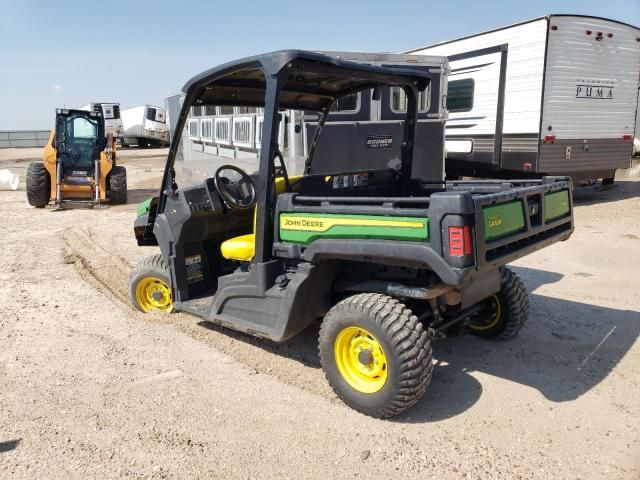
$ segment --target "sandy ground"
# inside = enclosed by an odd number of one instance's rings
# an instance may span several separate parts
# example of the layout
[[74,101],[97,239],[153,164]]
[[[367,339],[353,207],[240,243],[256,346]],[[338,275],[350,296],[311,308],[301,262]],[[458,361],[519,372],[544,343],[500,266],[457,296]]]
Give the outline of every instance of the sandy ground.
[[[471,337],[451,338],[435,345],[436,374],[428,392],[414,408],[396,419],[381,422],[358,414],[337,400],[324,380],[316,350],[316,328],[281,347],[199,322],[184,314],[144,315],[131,310],[126,299],[126,278],[132,265],[157,249],[137,247],[132,231],[135,204],[157,188],[163,165],[159,150],[129,150],[119,154],[129,173],[131,204],[103,209],[56,211],[28,207],[24,190],[0,192],[0,436],[0,478],[352,478],[459,478],[640,479],[640,300],[638,280],[640,269],[640,181],[627,179],[606,193],[584,188],[577,193],[576,232],[571,239],[526,257],[512,265],[531,291],[532,315],[519,337],[500,344]],[[28,158],[39,155],[39,150],[0,150],[0,165],[24,176]]]

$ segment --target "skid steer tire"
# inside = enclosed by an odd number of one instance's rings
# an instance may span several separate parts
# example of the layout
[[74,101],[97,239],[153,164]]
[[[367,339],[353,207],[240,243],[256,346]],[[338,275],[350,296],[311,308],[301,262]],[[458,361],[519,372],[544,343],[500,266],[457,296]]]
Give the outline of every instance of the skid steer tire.
[[111,171],[109,175],[109,199],[110,203],[115,205],[120,204],[127,204],[127,180],[125,167],[121,166],[115,166]]
[[165,311],[169,313],[173,311],[173,301],[170,286],[169,272],[162,255],[158,254],[146,258],[137,264],[129,276],[128,289],[130,300],[135,308],[145,313],[155,310]]
[[528,318],[529,308],[529,301],[528,294],[524,285],[520,279],[513,271],[506,267],[501,267],[501,291],[484,301],[487,305],[486,314],[469,324],[469,329],[474,335],[501,340],[507,340],[516,336]]
[[34,162],[29,164],[26,179],[26,188],[28,203],[32,206],[39,208],[43,208],[49,203],[50,197],[50,190],[51,186],[50,181],[50,176],[42,162]]
[[319,349],[321,364],[329,383],[339,397],[350,407],[364,414],[377,418],[388,418],[399,414],[415,404],[427,389],[433,374],[432,351],[428,334],[411,310],[394,298],[380,294],[364,293],[346,298],[331,309],[322,322],[319,337]]

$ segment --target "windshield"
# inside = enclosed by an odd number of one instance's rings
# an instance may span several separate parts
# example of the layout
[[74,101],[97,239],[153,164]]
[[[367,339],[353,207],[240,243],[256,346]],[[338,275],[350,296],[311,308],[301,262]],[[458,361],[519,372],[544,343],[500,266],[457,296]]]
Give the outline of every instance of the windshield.
[[70,117],[66,122],[66,130],[68,138],[79,139],[96,139],[97,137],[98,124],[96,120],[80,117]]
[[103,120],[98,117],[90,117],[85,111],[58,116],[56,124],[56,148],[64,170],[77,171],[82,170],[86,171],[92,169],[93,161],[98,158],[99,153],[104,147],[104,133]]
[[[337,98],[329,112],[326,125],[320,130],[319,125],[321,114],[315,111],[280,109],[276,140],[289,175],[303,175],[307,161],[311,157],[307,173],[319,174],[386,169],[399,170],[401,163],[401,147],[403,142],[404,122],[403,118],[407,109],[407,100],[403,90],[402,95],[388,88],[383,88],[384,96],[379,100],[373,100],[371,89]],[[217,168],[228,163],[241,168],[250,175],[258,172],[260,153],[263,147],[264,109],[259,107],[202,105],[190,107],[189,116],[180,135],[181,141],[174,160],[175,178],[177,185],[182,188],[201,184],[205,179],[213,177]],[[375,102],[384,103],[385,107],[377,121],[373,121],[373,111],[378,109]],[[317,133],[318,137],[317,149],[312,147]],[[421,100],[427,96],[421,91]],[[281,167],[278,160],[274,167]]]
[[[181,142],[175,157],[174,166],[177,184],[181,187],[201,184],[206,178],[211,178],[219,167],[226,164],[237,166],[249,174],[257,174],[259,167],[259,158],[263,143],[264,109],[260,107],[207,105],[192,107],[181,136]],[[300,128],[302,112],[282,109],[278,129],[277,142],[279,148],[286,160],[289,174],[302,173],[304,164],[303,133]]]

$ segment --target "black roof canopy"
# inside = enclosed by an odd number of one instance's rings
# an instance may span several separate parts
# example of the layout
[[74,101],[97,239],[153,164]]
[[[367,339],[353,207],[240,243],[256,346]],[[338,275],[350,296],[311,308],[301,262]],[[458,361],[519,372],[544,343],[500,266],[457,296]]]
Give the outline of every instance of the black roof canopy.
[[266,78],[281,75],[280,108],[286,108],[308,110],[327,110],[334,100],[352,93],[381,85],[388,86],[406,86],[413,85],[420,91],[429,84],[429,72],[395,66],[382,66],[350,61],[315,52],[295,50],[283,50],[233,61],[205,71],[189,80],[183,88],[183,92],[193,98],[192,105],[265,106]]

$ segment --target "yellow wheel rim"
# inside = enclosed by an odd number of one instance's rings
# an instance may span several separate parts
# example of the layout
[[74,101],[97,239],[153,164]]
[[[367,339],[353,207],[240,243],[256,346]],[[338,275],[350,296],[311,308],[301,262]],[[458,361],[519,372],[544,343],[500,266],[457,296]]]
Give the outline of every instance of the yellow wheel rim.
[[493,295],[487,300],[493,312],[491,316],[481,323],[472,323],[468,326],[473,330],[478,331],[484,331],[489,330],[495,327],[499,322],[502,316],[501,303],[497,295]]
[[173,304],[171,295],[171,291],[167,284],[161,279],[154,277],[145,277],[138,282],[135,293],[137,303],[144,312],[148,312],[155,309],[163,310],[169,312],[173,311]]
[[388,365],[385,353],[380,343],[370,332],[363,328],[354,326],[344,328],[338,335],[335,341],[334,352],[337,367],[344,380],[357,391],[364,393],[374,393],[382,389],[387,379]]

